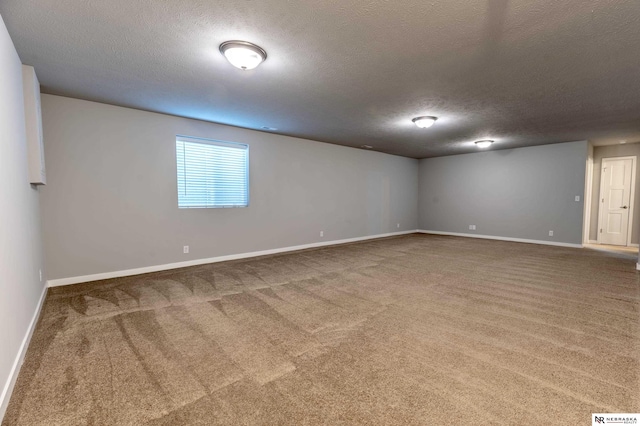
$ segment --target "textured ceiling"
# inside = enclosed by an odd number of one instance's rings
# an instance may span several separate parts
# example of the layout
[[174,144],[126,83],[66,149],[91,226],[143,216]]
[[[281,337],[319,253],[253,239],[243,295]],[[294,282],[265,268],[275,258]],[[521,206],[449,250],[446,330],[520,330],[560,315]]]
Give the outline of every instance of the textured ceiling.
[[[277,128],[277,133],[351,146],[372,145],[375,150],[418,158],[476,151],[475,139],[495,139],[494,149],[588,139],[597,144],[640,141],[640,2],[636,0],[323,0],[237,0],[233,1],[195,0],[171,1],[143,0],[1,0],[0,11],[24,64],[34,65],[45,92],[261,130],[263,126]],[[248,40],[262,46],[270,56],[259,68],[245,72],[233,68],[218,51],[219,43],[232,39]],[[434,115],[441,118],[431,130],[418,129],[410,120],[417,115]]]

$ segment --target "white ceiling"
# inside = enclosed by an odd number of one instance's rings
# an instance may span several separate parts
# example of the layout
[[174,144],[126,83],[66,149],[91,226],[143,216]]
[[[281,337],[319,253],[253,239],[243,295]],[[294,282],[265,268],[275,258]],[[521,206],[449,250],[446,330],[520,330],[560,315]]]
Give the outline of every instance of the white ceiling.
[[[0,11],[23,62],[34,66],[45,92],[250,128],[275,127],[278,133],[351,146],[372,145],[375,150],[418,158],[476,151],[475,139],[495,139],[494,149],[588,139],[597,144],[640,141],[640,2],[636,0],[312,0],[190,0],[176,1],[136,0],[1,0]],[[269,59],[254,71],[241,71],[232,67],[217,50],[220,43],[232,39],[248,40],[266,49]],[[415,128],[410,119],[421,114],[441,117],[431,130]]]

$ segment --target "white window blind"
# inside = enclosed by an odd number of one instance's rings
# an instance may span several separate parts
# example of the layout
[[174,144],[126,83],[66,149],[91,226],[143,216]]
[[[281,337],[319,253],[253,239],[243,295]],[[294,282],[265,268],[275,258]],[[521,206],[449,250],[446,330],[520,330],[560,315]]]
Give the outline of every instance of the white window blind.
[[216,208],[247,207],[249,200],[249,187],[248,172],[249,146],[243,144],[177,136],[176,141],[178,203],[179,208]]

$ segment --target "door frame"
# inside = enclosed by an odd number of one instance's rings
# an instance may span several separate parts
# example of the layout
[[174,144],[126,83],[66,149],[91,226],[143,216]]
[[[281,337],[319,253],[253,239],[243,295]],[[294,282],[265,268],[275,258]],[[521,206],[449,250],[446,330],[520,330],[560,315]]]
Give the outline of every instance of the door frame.
[[633,225],[635,197],[636,169],[636,163],[637,159],[636,156],[624,156],[620,157],[606,157],[601,159],[601,168],[600,166],[601,178],[598,202],[598,212],[597,240],[598,244],[602,244],[601,239],[601,232],[599,232],[603,223],[603,219],[604,209],[601,208],[602,204],[605,174],[602,171],[607,160],[615,161],[616,160],[632,160],[631,182],[629,208],[629,219],[627,236],[626,241],[626,245],[627,247],[631,246],[631,242]]
[[583,246],[592,242],[596,242],[590,240],[591,221],[596,219],[591,217],[592,201],[592,195],[594,183],[594,151],[593,147],[590,143],[586,162],[585,177],[585,189],[583,197],[584,206],[583,217]]

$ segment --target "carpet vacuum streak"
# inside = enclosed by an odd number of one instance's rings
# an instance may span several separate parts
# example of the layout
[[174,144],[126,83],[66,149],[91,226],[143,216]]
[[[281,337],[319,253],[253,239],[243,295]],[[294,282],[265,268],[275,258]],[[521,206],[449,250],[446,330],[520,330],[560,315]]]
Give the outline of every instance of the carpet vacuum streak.
[[411,425],[443,424],[460,425],[587,425],[595,412],[640,412],[640,277],[631,258],[599,251],[442,236],[412,235],[161,272],[50,289],[2,425]]

